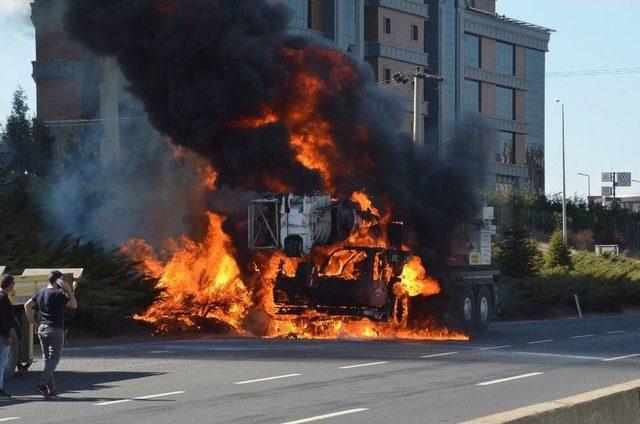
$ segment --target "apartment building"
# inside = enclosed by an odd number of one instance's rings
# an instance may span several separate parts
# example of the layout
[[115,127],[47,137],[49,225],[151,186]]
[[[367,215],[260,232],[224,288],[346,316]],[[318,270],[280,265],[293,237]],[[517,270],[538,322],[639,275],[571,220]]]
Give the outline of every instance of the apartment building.
[[489,165],[488,188],[544,191],[544,134],[545,58],[552,30],[496,14],[496,0],[431,0],[425,0],[433,11],[428,33],[433,70],[444,77],[445,81],[438,90],[425,91],[426,98],[437,112],[426,124],[426,142],[442,150],[450,139],[456,127],[467,122],[489,126],[494,147],[488,155]]

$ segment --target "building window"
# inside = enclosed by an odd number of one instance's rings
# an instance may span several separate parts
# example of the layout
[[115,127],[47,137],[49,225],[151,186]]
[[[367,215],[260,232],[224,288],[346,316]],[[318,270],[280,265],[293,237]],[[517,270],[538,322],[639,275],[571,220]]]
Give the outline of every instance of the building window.
[[417,25],[412,25],[412,40],[414,41],[418,41],[419,37],[419,29]]
[[500,42],[497,42],[497,55],[496,59],[497,65],[497,72],[504,75],[515,75],[515,50],[513,45]]
[[465,112],[476,113],[480,112],[481,108],[481,86],[480,82],[476,81],[468,80],[464,80],[463,104]]
[[497,142],[496,143],[495,158],[496,162],[507,164],[515,164],[515,134],[510,132],[498,131],[496,137]]
[[385,34],[391,34],[391,19],[389,18],[385,18],[384,23],[385,21]]
[[515,109],[514,105],[515,99],[514,91],[513,89],[496,86],[496,117],[500,119],[511,120],[515,120]]
[[469,34],[464,34],[464,62],[466,66],[474,68],[481,68],[480,51],[480,38],[476,36]]
[[392,77],[391,74],[391,70],[392,69],[384,67],[386,68],[383,68],[383,78],[385,79],[382,81],[386,83],[391,82]]

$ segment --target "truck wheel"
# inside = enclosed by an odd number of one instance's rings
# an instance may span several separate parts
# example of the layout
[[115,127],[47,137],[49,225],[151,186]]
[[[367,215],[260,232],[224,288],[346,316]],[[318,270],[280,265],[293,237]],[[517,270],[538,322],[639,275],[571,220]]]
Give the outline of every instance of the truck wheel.
[[7,364],[4,370],[4,379],[10,379],[14,376],[19,363],[21,344],[17,337],[16,331],[12,329],[11,334],[14,339],[14,343],[9,349],[9,356]]
[[476,304],[475,297],[470,287],[466,287],[462,292],[458,300],[458,307],[457,316],[460,322],[464,329],[470,329],[472,322],[473,324],[474,312]]
[[485,332],[489,327],[492,317],[493,305],[491,293],[488,287],[482,286],[478,292],[477,301],[475,309],[476,313],[474,319],[474,325],[475,329],[481,332]]

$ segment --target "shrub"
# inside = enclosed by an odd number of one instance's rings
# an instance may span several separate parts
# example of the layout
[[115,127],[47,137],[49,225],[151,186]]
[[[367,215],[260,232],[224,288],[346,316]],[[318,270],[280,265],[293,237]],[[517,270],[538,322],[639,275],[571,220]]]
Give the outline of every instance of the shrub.
[[572,267],[571,252],[563,239],[563,235],[561,231],[556,230],[551,237],[547,254],[546,263],[547,267],[551,269],[557,267]]

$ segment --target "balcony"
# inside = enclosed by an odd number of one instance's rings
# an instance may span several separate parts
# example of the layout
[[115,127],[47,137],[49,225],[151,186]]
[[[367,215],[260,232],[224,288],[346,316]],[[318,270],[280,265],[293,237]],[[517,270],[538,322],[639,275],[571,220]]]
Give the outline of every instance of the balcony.
[[514,76],[501,74],[494,72],[482,69],[465,66],[464,73],[464,77],[470,79],[489,83],[506,87],[522,90],[526,90],[526,79],[520,78]]
[[33,69],[32,77],[35,79],[48,77],[51,78],[81,78],[83,75],[83,62],[63,61],[32,61]]
[[424,53],[407,50],[400,48],[386,45],[378,42],[365,44],[365,57],[383,57],[426,67],[429,67],[428,54]]
[[377,6],[400,11],[427,19],[429,18],[429,11],[428,6],[422,2],[413,1],[409,0],[366,0],[366,6]]

